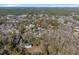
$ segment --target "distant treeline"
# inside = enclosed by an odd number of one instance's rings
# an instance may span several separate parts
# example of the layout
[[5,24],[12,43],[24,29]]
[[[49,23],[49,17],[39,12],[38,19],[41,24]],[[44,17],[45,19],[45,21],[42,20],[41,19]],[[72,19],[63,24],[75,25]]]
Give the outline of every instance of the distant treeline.
[[52,15],[50,14],[55,15],[71,15],[72,12],[74,12],[78,13],[78,8],[74,7],[75,8],[65,7],[0,7],[0,14],[39,14],[43,13],[47,14],[45,13]]

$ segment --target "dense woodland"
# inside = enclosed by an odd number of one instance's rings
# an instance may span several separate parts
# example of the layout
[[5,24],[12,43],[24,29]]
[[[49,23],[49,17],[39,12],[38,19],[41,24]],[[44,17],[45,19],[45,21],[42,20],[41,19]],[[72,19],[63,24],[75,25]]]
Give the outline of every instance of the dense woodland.
[[26,8],[21,7],[19,8],[14,8],[8,7],[10,8],[0,8],[0,54],[3,55],[74,55],[72,54],[78,55],[79,53],[79,41],[78,43],[79,39],[79,8],[48,8],[50,7],[46,8],[47,7],[39,8],[32,8],[34,7]]

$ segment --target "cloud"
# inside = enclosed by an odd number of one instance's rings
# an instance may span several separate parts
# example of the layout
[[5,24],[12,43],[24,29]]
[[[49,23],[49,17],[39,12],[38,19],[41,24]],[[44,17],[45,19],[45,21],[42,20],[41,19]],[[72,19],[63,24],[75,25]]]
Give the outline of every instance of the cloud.
[[11,7],[18,6],[15,4],[9,4],[5,6]]

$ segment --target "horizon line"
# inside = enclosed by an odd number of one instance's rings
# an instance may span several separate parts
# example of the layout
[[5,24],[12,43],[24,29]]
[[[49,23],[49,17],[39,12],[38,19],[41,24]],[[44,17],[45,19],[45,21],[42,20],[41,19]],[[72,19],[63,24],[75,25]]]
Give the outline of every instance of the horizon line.
[[0,4],[0,7],[79,7],[79,4]]

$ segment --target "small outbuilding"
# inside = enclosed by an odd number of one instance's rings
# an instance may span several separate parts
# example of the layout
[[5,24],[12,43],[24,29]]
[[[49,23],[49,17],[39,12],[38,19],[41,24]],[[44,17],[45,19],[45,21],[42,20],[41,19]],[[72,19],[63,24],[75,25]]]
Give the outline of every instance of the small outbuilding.
[[32,48],[33,45],[30,43],[26,43],[24,46],[26,49],[31,48]]

